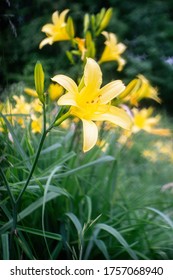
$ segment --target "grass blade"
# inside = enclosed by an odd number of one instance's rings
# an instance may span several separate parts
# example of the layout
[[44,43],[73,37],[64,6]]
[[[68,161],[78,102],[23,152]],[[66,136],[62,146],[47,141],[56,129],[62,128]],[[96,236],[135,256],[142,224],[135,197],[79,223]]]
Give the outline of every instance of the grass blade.
[[4,119],[4,121],[6,124],[9,131],[10,132],[13,139],[15,145],[19,154],[20,154],[21,158],[24,159],[24,162],[28,169],[30,170],[31,166],[30,161],[29,163],[29,159],[26,154],[19,142],[17,137],[15,133],[13,128],[7,118],[0,112],[0,116]]
[[152,211],[159,215],[162,219],[163,217],[163,219],[171,228],[172,230],[173,228],[173,223],[169,217],[162,212],[157,209],[150,207],[146,207],[147,209]]
[[43,231],[38,229],[32,228],[21,226],[17,226],[17,229],[21,231],[26,232],[31,234],[36,235],[43,237],[45,236],[45,237],[56,240],[60,241],[62,239],[60,234],[55,233],[46,231],[43,234]]
[[[41,206],[42,206],[44,198],[43,196],[31,204],[23,210],[18,214],[18,222],[25,218],[27,216],[31,214],[32,213]],[[0,234],[1,234],[8,230],[12,225],[13,221],[11,218],[5,225],[4,224],[0,230]],[[46,197],[46,202],[50,201],[50,200],[54,199],[60,195],[58,193],[50,192]]]
[[22,250],[27,256],[30,260],[34,260],[36,259],[32,253],[32,252],[29,245],[26,241],[22,233],[20,232],[18,232],[18,236],[14,236],[14,238],[16,242]]
[[105,244],[102,240],[98,239],[93,240],[95,241],[95,243],[99,249],[100,250],[107,260],[111,259],[110,258],[109,254],[108,253],[107,248]]
[[9,234],[7,233],[1,235],[2,246],[3,256],[3,260],[9,260]]
[[79,220],[73,213],[69,212],[65,214],[67,215],[66,216],[71,220],[75,227],[77,231],[79,237],[81,235],[82,231],[82,226]]
[[108,225],[101,223],[96,225],[96,229],[103,230],[107,232],[117,239],[118,241],[128,253],[132,258],[133,259],[138,259],[135,253],[130,247],[126,241],[120,233],[114,228]]

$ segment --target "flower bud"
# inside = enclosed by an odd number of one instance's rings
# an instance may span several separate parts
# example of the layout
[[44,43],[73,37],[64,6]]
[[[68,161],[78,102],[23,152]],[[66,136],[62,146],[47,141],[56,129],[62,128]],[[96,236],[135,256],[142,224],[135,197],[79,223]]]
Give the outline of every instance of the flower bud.
[[34,76],[35,84],[36,91],[38,95],[39,100],[40,100],[43,104],[45,100],[44,95],[44,74],[42,66],[43,65],[39,62],[37,62],[35,66],[34,72]]
[[100,32],[106,28],[109,23],[112,16],[112,8],[109,8],[105,13],[105,14],[100,24],[99,32],[100,30]]
[[73,21],[71,17],[68,17],[66,28],[68,34],[71,40],[72,39],[73,39],[75,34]]

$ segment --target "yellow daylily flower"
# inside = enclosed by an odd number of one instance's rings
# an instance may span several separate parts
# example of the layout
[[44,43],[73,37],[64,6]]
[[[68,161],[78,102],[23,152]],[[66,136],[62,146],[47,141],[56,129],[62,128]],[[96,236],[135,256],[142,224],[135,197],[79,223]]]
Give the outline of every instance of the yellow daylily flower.
[[140,110],[136,109],[138,108],[134,108],[132,109],[134,124],[133,129],[132,129],[134,133],[135,133],[141,130],[144,130],[148,132],[151,132],[154,126],[155,127],[157,125],[160,119],[160,116],[158,115],[155,117],[149,117],[151,116],[153,112],[153,108],[149,107],[151,108],[147,108],[149,109],[144,108]]
[[118,65],[118,69],[116,70],[120,71],[122,70],[126,62],[120,55],[126,50],[126,46],[122,43],[119,43],[118,44],[116,35],[113,33],[109,33],[105,31],[101,33],[105,36],[106,39],[105,44],[106,45],[104,50],[103,51],[102,55],[99,61],[99,63],[101,63],[109,61],[117,61]]
[[159,99],[157,89],[151,86],[150,82],[142,75],[140,74],[128,84],[126,88],[119,97],[120,101],[122,99],[124,102],[129,101],[131,105],[138,106],[138,103],[144,98],[149,98],[154,100],[159,103],[161,102],[160,97]]
[[17,95],[13,96],[13,98],[16,102],[15,107],[13,109],[13,114],[20,115],[14,117],[17,122],[24,128],[25,126],[25,120],[23,116],[19,116],[22,115],[28,115],[29,117],[31,110],[31,104],[27,103],[25,100],[24,96],[20,95],[22,96],[15,96]]
[[51,79],[56,82],[62,86],[67,90],[67,93],[60,97],[58,101],[58,105],[70,105],[69,115],[70,114],[77,117],[82,120],[83,126],[83,148],[84,152],[88,151],[96,144],[98,137],[98,130],[97,126],[94,121],[109,121],[125,129],[129,129],[131,125],[131,121],[129,117],[126,112],[122,109],[115,107],[110,104],[111,100],[117,96],[123,91],[125,87],[123,83],[119,80],[113,81],[101,88],[102,80],[102,73],[98,63],[91,58],[87,58],[87,61],[84,70],[84,74],[81,80],[83,82],[78,85],[69,77],[64,75],[57,75]]
[[32,115],[31,118],[32,119],[31,124],[31,129],[33,133],[41,133],[42,129],[42,121],[43,123],[42,118],[42,116],[38,117],[37,117],[34,115]]
[[47,36],[47,38],[43,39],[40,44],[39,47],[40,49],[47,44],[52,45],[55,41],[59,41],[70,40],[70,37],[66,29],[67,23],[65,22],[65,18],[67,14],[69,11],[69,9],[67,9],[60,13],[57,11],[54,12],[52,16],[52,23],[45,24],[42,28],[42,32],[45,32]]
[[151,108],[146,109],[146,108],[139,110],[137,108],[133,108],[132,110],[133,116],[133,123],[132,132],[135,133],[140,132],[138,131],[143,130],[149,133],[162,136],[167,136],[171,135],[171,131],[169,129],[165,129],[154,127],[159,123],[160,119],[160,115],[156,115],[155,117],[149,117],[151,116],[153,112],[153,108],[149,107]]
[[63,87],[57,84],[52,84],[54,83],[50,84],[50,85],[48,89],[49,96],[52,101],[54,101],[58,99],[63,93],[64,90]]
[[42,105],[39,99],[37,98],[35,99],[30,103],[32,111],[40,113],[42,113],[43,107],[42,109]]

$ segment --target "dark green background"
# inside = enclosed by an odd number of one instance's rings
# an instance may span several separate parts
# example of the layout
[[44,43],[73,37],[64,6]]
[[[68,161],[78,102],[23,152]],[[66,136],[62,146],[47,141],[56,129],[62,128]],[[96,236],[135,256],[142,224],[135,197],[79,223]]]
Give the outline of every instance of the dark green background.
[[127,63],[122,73],[117,73],[114,61],[103,65],[107,80],[118,78],[123,79],[126,83],[140,73],[144,75],[151,81],[153,85],[158,87],[161,97],[163,101],[161,106],[168,109],[171,113],[173,100],[173,0],[154,0],[144,1],[132,0],[128,1],[119,0],[97,1],[89,0],[75,1],[59,0],[55,1],[45,0],[8,0],[0,0],[0,93],[3,93],[5,88],[12,84],[23,80],[27,86],[33,86],[33,69],[37,60],[41,61],[45,70],[48,84],[50,77],[59,72],[63,72],[73,76],[78,69],[70,65],[64,53],[67,44],[62,43],[56,43],[51,46],[47,45],[41,50],[38,49],[39,43],[45,37],[40,28],[46,23],[51,22],[51,15],[56,10],[61,11],[66,8],[70,8],[70,14],[75,20],[77,33],[82,36],[82,24],[83,16],[86,12],[93,13],[99,12],[101,8],[113,7],[114,11],[113,16],[107,30],[116,33],[120,41],[126,44],[128,48],[123,56],[127,59]]

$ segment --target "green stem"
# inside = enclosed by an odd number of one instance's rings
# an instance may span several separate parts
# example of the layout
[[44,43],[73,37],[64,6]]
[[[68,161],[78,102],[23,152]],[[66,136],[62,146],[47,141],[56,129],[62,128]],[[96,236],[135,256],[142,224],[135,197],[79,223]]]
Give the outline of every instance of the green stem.
[[[42,149],[43,143],[44,145],[44,141],[46,137],[46,136],[53,126],[59,126],[68,116],[69,118],[70,113],[68,112],[62,116],[56,121],[54,125],[50,126],[46,131],[46,111],[45,104],[43,104],[43,130],[39,145],[33,164],[26,182],[17,199],[15,203],[15,208],[16,210],[18,206],[25,191],[28,185],[33,174],[39,158],[40,153]],[[15,219],[13,215],[14,223],[14,230],[15,230],[17,223],[17,211],[14,212],[15,217]]]
[[40,152],[41,152],[44,141],[48,132],[47,130],[46,132],[46,113],[45,104],[43,104],[43,130],[39,145],[35,158],[35,160],[34,161],[31,169],[26,182],[18,197],[16,201],[16,204],[19,204],[20,200],[21,200],[22,196],[26,189],[34,172],[36,166],[39,158]]
[[54,124],[54,126],[58,126],[65,120],[70,116],[70,111],[68,111],[68,112],[61,116]]
[[34,171],[38,161],[40,153],[41,152],[44,141],[47,134],[47,132],[44,132],[42,135],[41,140],[40,138],[40,143],[36,154],[34,162],[30,171],[29,175],[25,184],[18,197],[16,201],[16,203],[19,203],[23,194],[25,191],[29,183]]

